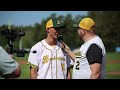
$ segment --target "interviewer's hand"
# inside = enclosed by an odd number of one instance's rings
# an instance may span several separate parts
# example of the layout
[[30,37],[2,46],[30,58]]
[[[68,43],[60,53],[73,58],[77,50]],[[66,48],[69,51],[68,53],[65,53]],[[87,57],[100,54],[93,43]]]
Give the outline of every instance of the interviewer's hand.
[[75,61],[76,56],[67,45],[63,42],[61,45],[62,50],[69,55],[72,60]]
[[63,42],[61,45],[62,50],[65,52],[71,51],[69,47]]

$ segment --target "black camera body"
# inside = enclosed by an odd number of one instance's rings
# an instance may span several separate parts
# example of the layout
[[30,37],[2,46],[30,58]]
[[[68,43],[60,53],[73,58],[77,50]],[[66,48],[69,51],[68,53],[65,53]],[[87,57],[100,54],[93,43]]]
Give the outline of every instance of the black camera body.
[[19,37],[25,36],[25,32],[22,32],[21,29],[18,33],[16,30],[12,29],[6,29],[8,30],[3,30],[1,31],[1,35],[5,36],[7,40],[8,39],[12,41],[15,41],[16,38],[21,38]]
[[24,54],[28,52],[27,51],[18,49],[13,49],[13,43],[17,38],[21,39],[21,37],[25,36],[25,32],[21,31],[23,30],[17,31],[13,29],[5,29],[7,30],[2,30],[1,33],[1,35],[5,36],[7,40],[8,44],[7,50],[6,51],[10,54],[17,53],[17,57],[23,57],[26,55]]

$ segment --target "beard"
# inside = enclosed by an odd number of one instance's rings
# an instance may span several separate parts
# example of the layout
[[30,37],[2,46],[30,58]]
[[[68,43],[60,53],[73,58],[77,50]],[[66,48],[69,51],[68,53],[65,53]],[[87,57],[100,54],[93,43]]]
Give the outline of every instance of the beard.
[[85,34],[81,33],[79,35],[80,40],[83,40],[83,38]]

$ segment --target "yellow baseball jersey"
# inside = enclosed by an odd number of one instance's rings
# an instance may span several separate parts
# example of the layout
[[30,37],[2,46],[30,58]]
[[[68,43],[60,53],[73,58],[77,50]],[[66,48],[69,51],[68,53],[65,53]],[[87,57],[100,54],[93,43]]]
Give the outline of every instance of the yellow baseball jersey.
[[60,47],[60,43],[58,42],[56,43],[58,44],[53,47],[47,44],[45,40],[46,39],[42,40],[43,41],[39,42],[32,47],[31,50],[30,55],[29,53],[28,63],[30,66],[38,69],[38,74],[37,79],[66,79],[67,73],[67,67],[69,67],[70,63],[70,58],[66,55],[68,54],[64,53]]

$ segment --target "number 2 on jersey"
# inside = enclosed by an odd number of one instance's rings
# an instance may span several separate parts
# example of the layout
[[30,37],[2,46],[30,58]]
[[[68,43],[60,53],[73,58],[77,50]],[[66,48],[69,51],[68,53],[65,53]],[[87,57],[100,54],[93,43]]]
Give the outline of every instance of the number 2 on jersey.
[[78,70],[80,69],[80,62],[78,61],[77,60],[75,68]]

